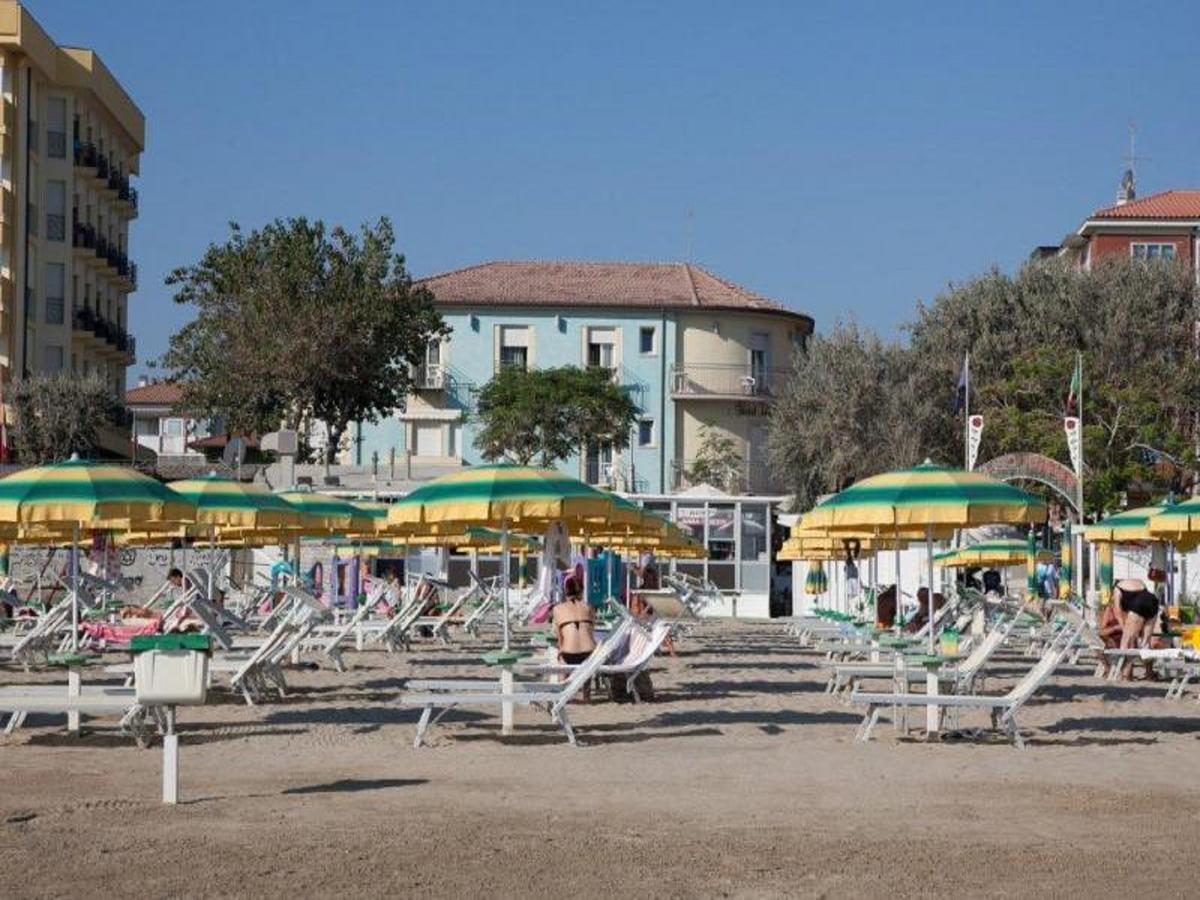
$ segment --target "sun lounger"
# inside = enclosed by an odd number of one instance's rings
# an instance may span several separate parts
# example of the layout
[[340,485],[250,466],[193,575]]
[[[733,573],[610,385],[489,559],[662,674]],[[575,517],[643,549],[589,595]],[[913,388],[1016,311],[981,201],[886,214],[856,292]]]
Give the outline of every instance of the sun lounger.
[[500,708],[504,703],[544,709],[554,723],[560,727],[570,744],[574,746],[577,741],[566,712],[566,706],[591,680],[621,644],[632,625],[631,620],[624,620],[574,672],[564,684],[553,684],[542,682],[515,682],[511,693],[503,693],[497,681],[454,680],[450,681],[410,681],[408,686],[412,692],[404,694],[399,700],[403,705],[423,707],[413,747],[420,747],[427,732],[449,711],[462,706]]
[[[643,701],[636,687],[637,677],[647,668],[672,632],[672,623],[660,621],[654,623],[649,630],[635,623],[629,630],[629,639],[621,656],[601,665],[595,673],[597,677],[624,678],[626,691],[637,702]],[[517,667],[517,671],[523,673],[563,676],[570,676],[582,665],[587,665],[586,661],[578,665],[568,665],[557,663],[522,665]]]
[[1044,652],[1041,658],[1008,693],[998,696],[974,695],[935,695],[900,693],[867,693],[853,692],[850,702],[867,704],[867,711],[856,735],[857,740],[866,742],[883,709],[887,707],[924,707],[935,706],[941,709],[956,709],[975,708],[989,711],[993,730],[1003,730],[1017,747],[1023,747],[1024,743],[1016,725],[1016,713],[1048,679],[1072,649],[1079,636],[1079,627],[1072,627],[1061,630]]
[[28,713],[56,715],[80,714],[94,716],[106,716],[119,715],[121,730],[134,736],[143,747],[148,734],[146,724],[147,717],[152,711],[138,704],[135,689],[131,687],[88,685],[81,686],[77,694],[71,695],[66,685],[26,685],[0,688],[0,713],[9,713],[9,719],[4,730],[7,735],[22,726]]

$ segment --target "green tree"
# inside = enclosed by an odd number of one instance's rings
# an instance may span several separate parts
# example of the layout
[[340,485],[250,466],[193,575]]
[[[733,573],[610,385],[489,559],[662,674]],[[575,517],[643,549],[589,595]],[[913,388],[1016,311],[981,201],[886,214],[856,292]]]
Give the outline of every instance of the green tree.
[[566,366],[556,368],[527,370],[517,367],[504,367],[481,389],[475,416],[481,426],[474,443],[486,460],[510,460],[524,466],[534,462],[548,468],[576,453],[589,442],[611,445],[616,451],[628,447],[632,428],[639,410],[626,391],[615,383],[607,369]]
[[327,233],[323,222],[300,219],[278,220],[247,234],[234,223],[226,243],[210,246],[197,264],[176,269],[166,281],[176,288],[175,301],[195,307],[197,316],[174,336],[161,364],[184,389],[184,405],[200,414],[222,419],[232,433],[260,432],[313,419],[323,422],[327,432],[327,459],[331,458],[352,421],[373,421],[401,406],[413,386],[409,367],[422,361],[427,344],[448,332],[427,289],[413,284],[401,255],[394,254],[394,232],[386,217],[353,235],[337,227]]
[[734,437],[722,430],[705,423],[699,427],[697,447],[694,458],[685,473],[690,483],[694,485],[706,484],[729,493],[744,493],[743,476],[744,458]]
[[13,446],[20,463],[35,465],[64,460],[76,453],[84,457],[94,455],[100,430],[119,421],[121,407],[107,385],[97,377],[80,378],[64,373],[31,377],[14,383],[11,396],[16,420]]
[[771,408],[770,461],[790,487],[801,507],[811,506],[818,497],[868,475],[920,461],[919,440],[907,420],[913,402],[906,381],[909,355],[899,346],[885,343],[875,334],[853,323],[838,323],[830,334],[815,336],[796,360],[793,372],[782,395]]

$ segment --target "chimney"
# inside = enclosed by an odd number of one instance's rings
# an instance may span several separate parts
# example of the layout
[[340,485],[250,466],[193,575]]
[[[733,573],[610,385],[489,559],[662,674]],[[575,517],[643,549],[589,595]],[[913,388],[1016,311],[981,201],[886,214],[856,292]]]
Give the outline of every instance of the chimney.
[[138,377],[138,387],[140,388],[148,386],[149,382],[148,375],[143,374]]
[[1117,196],[1116,205],[1121,206],[1125,205],[1136,198],[1134,171],[1130,168],[1125,170],[1121,180],[1121,184]]

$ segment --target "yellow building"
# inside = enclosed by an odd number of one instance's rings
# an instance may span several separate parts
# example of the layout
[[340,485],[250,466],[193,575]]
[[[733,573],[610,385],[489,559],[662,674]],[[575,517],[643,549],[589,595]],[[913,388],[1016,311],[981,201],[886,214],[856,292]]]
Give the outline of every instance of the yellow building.
[[119,397],[124,394],[126,369],[135,359],[135,342],[129,334],[128,301],[137,284],[137,266],[129,260],[129,228],[138,211],[137,193],[129,181],[138,172],[145,131],[144,116],[93,50],[57,45],[20,3],[0,0],[0,375],[5,383],[25,375],[65,371],[101,377]]

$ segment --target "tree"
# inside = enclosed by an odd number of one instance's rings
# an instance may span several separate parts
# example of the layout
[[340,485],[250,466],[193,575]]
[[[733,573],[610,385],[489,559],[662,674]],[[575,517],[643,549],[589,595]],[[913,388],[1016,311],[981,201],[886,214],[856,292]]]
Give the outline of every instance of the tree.
[[327,435],[325,458],[331,461],[352,421],[374,421],[400,407],[413,386],[410,368],[422,362],[427,345],[449,331],[434,307],[431,291],[412,283],[403,256],[394,254],[394,232],[386,217],[352,235],[338,227],[327,233],[323,222],[300,219],[279,220],[246,235],[235,223],[225,244],[210,246],[199,263],[175,270],[166,281],[177,288],[175,301],[196,306],[198,317],[173,336],[163,364],[184,389],[183,404],[198,413],[223,420],[230,433],[271,431],[282,422],[293,428],[310,417],[324,423]]
[[1180,474],[1196,466],[1197,417],[1200,413],[1200,364],[1197,360],[1196,323],[1200,318],[1192,272],[1178,262],[1106,259],[1083,271],[1055,260],[1031,262],[1012,276],[993,270],[963,284],[951,286],[929,304],[918,304],[915,320],[906,327],[909,344],[887,343],[847,326],[813,342],[772,413],[772,461],[791,476],[801,506],[864,475],[915,463],[926,457],[957,466],[963,461],[963,419],[953,406],[963,354],[971,354],[971,410],[986,417],[979,459],[1016,451],[1039,452],[1065,462],[1068,458],[1062,420],[1077,353],[1083,357],[1085,508],[1092,515],[1117,507],[1123,494],[1161,494],[1181,487]]
[[845,486],[864,476],[920,461],[914,430],[906,424],[912,397],[906,387],[907,354],[900,346],[885,344],[878,336],[852,322],[838,324],[829,335],[815,335],[797,361],[782,395],[772,407],[769,453],[772,466],[787,479],[800,507],[808,508],[823,494]]
[[743,456],[735,439],[726,432],[705,424],[698,429],[698,441],[695,456],[685,473],[691,484],[707,484],[730,493],[740,493],[744,492],[743,479]]
[[615,383],[608,369],[565,366],[556,368],[527,370],[517,367],[504,367],[481,389],[475,416],[481,426],[474,443],[486,460],[506,459],[525,466],[535,461],[546,468],[578,452],[588,443],[611,444],[615,451],[628,447],[632,428],[639,410],[627,392]]
[[36,465],[64,460],[76,453],[86,457],[92,455],[97,445],[99,432],[104,425],[117,423],[121,408],[108,386],[97,377],[79,378],[63,373],[53,375],[37,376],[15,382],[12,391],[12,400],[16,419],[13,445],[18,459],[23,464]]

